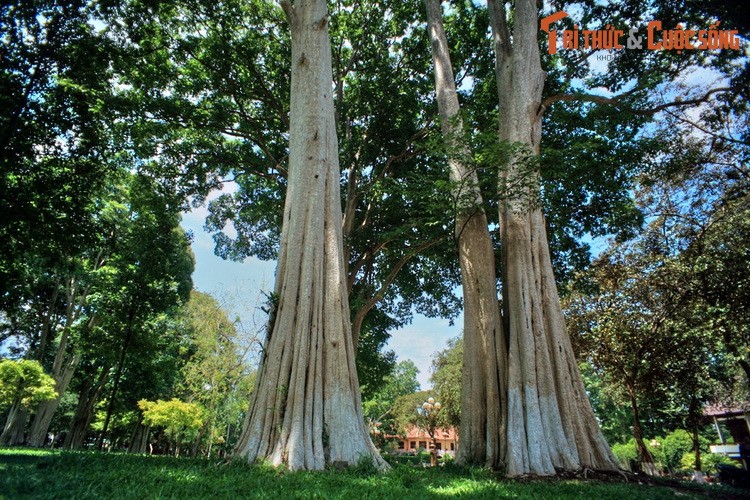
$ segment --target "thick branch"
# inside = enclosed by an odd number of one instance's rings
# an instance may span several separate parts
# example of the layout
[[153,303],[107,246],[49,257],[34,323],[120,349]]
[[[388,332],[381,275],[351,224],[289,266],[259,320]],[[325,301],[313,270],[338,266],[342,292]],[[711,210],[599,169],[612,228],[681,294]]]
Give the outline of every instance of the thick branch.
[[357,275],[364,265],[378,253],[394,240],[392,238],[380,242],[364,252],[355,262],[351,264],[348,277],[347,284],[348,293],[351,293],[352,288]]
[[294,25],[296,18],[295,12],[293,6],[289,0],[281,0],[280,5],[286,15],[288,20],[289,20],[290,24]]
[[506,14],[504,2],[500,0],[488,0],[488,10],[490,17],[490,22],[493,27],[492,31],[494,47],[496,51],[496,56],[499,60],[501,54],[509,55],[511,50],[510,32],[506,20],[507,14]]

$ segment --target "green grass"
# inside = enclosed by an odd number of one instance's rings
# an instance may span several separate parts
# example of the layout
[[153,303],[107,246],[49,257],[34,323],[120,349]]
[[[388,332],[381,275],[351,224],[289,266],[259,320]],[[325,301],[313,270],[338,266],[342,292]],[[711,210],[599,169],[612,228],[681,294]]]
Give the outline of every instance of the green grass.
[[382,498],[412,499],[427,498],[533,498],[638,499],[687,498],[702,496],[700,491],[676,490],[668,487],[640,485],[631,483],[602,483],[590,481],[558,480],[513,481],[500,479],[489,470],[451,467],[427,469],[398,464],[387,474],[372,473],[364,468],[318,472],[289,472],[267,466],[249,466],[241,463],[219,464],[208,460],[86,452],[67,452],[20,449],[0,449],[0,498],[135,498],[270,498],[281,500],[292,498],[359,499]]

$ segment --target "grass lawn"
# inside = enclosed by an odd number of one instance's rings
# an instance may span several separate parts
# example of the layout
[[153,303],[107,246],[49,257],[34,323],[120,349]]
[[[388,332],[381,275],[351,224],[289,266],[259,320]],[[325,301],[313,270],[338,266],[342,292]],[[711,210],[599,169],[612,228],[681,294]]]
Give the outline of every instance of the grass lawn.
[[221,464],[212,461],[197,459],[86,452],[69,452],[0,448],[0,498],[154,498],[173,497],[186,498],[273,498],[279,500],[291,498],[340,498],[353,499],[376,498],[414,499],[423,498],[533,498],[540,500],[550,498],[627,499],[698,498],[708,495],[717,498],[741,498],[742,492],[723,488],[689,489],[628,483],[610,483],[574,480],[539,480],[513,481],[500,479],[489,470],[452,467],[427,469],[397,464],[390,473],[380,474],[355,468],[342,471],[308,472],[292,473],[266,466],[248,466],[241,463]]

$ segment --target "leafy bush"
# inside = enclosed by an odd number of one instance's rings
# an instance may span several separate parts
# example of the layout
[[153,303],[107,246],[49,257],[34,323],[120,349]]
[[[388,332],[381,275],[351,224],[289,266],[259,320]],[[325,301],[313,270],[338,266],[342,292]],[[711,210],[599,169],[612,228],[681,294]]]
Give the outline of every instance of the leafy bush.
[[[674,473],[685,469],[682,462],[685,455],[693,453],[693,443],[691,435],[683,429],[678,429],[654,441],[645,440],[645,444],[653,456],[655,467]],[[638,451],[633,437],[626,443],[612,445],[612,451],[624,469],[632,469],[632,464],[638,462]],[[707,452],[709,442],[705,437],[699,437],[701,450]]]
[[382,454],[383,458],[392,465],[398,464],[407,465],[415,465],[430,464],[430,452],[423,449],[420,449],[418,453],[414,454],[410,453],[399,454],[395,453],[391,454],[387,453]]
[[632,464],[638,461],[638,454],[634,439],[632,439],[626,443],[620,443],[612,446],[612,451],[624,469],[628,470],[632,470]]
[[679,470],[681,467],[681,461],[684,455],[693,450],[693,443],[692,438],[688,432],[682,429],[678,429],[657,440],[659,446],[652,448],[655,460],[664,468],[672,472]]
[[[707,453],[701,455],[701,460],[702,470],[713,475],[717,473],[717,466],[721,464],[738,466],[738,462],[722,454]],[[695,471],[695,456],[694,452],[687,452],[682,456],[681,463],[682,469],[686,471]]]

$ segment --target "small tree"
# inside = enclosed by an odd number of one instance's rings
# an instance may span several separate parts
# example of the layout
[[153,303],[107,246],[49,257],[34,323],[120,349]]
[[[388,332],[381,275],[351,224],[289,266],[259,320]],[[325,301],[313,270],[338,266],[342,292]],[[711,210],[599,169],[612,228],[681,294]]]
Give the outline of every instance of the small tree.
[[464,373],[463,367],[464,351],[464,338],[455,338],[448,341],[447,348],[434,354],[431,367],[432,373],[430,379],[436,393],[435,397],[442,403],[441,418],[446,427],[453,427],[458,428],[461,423],[462,377]]
[[53,399],[57,397],[54,379],[45,373],[39,362],[31,360],[5,360],[0,361],[0,408],[4,409],[10,407],[7,420],[0,441],[3,445],[7,443],[7,435],[17,412],[44,401]]
[[386,443],[386,436],[398,433],[395,408],[396,399],[413,393],[421,389],[416,377],[419,371],[415,364],[410,359],[398,363],[391,374],[384,378],[381,385],[371,398],[363,402],[363,413],[370,426],[373,440],[382,449]]
[[175,445],[175,456],[179,456],[181,443],[185,441],[188,436],[200,429],[203,424],[205,413],[204,408],[198,404],[186,402],[174,398],[169,401],[158,400],[154,402],[145,400],[139,400],[138,405],[143,412],[144,422],[148,425],[163,427],[166,435]]
[[39,362],[31,360],[6,360],[0,361],[0,407],[6,407],[18,402],[26,407],[45,400],[53,399],[57,394],[54,389],[54,381],[49,375],[45,374],[43,369]]

